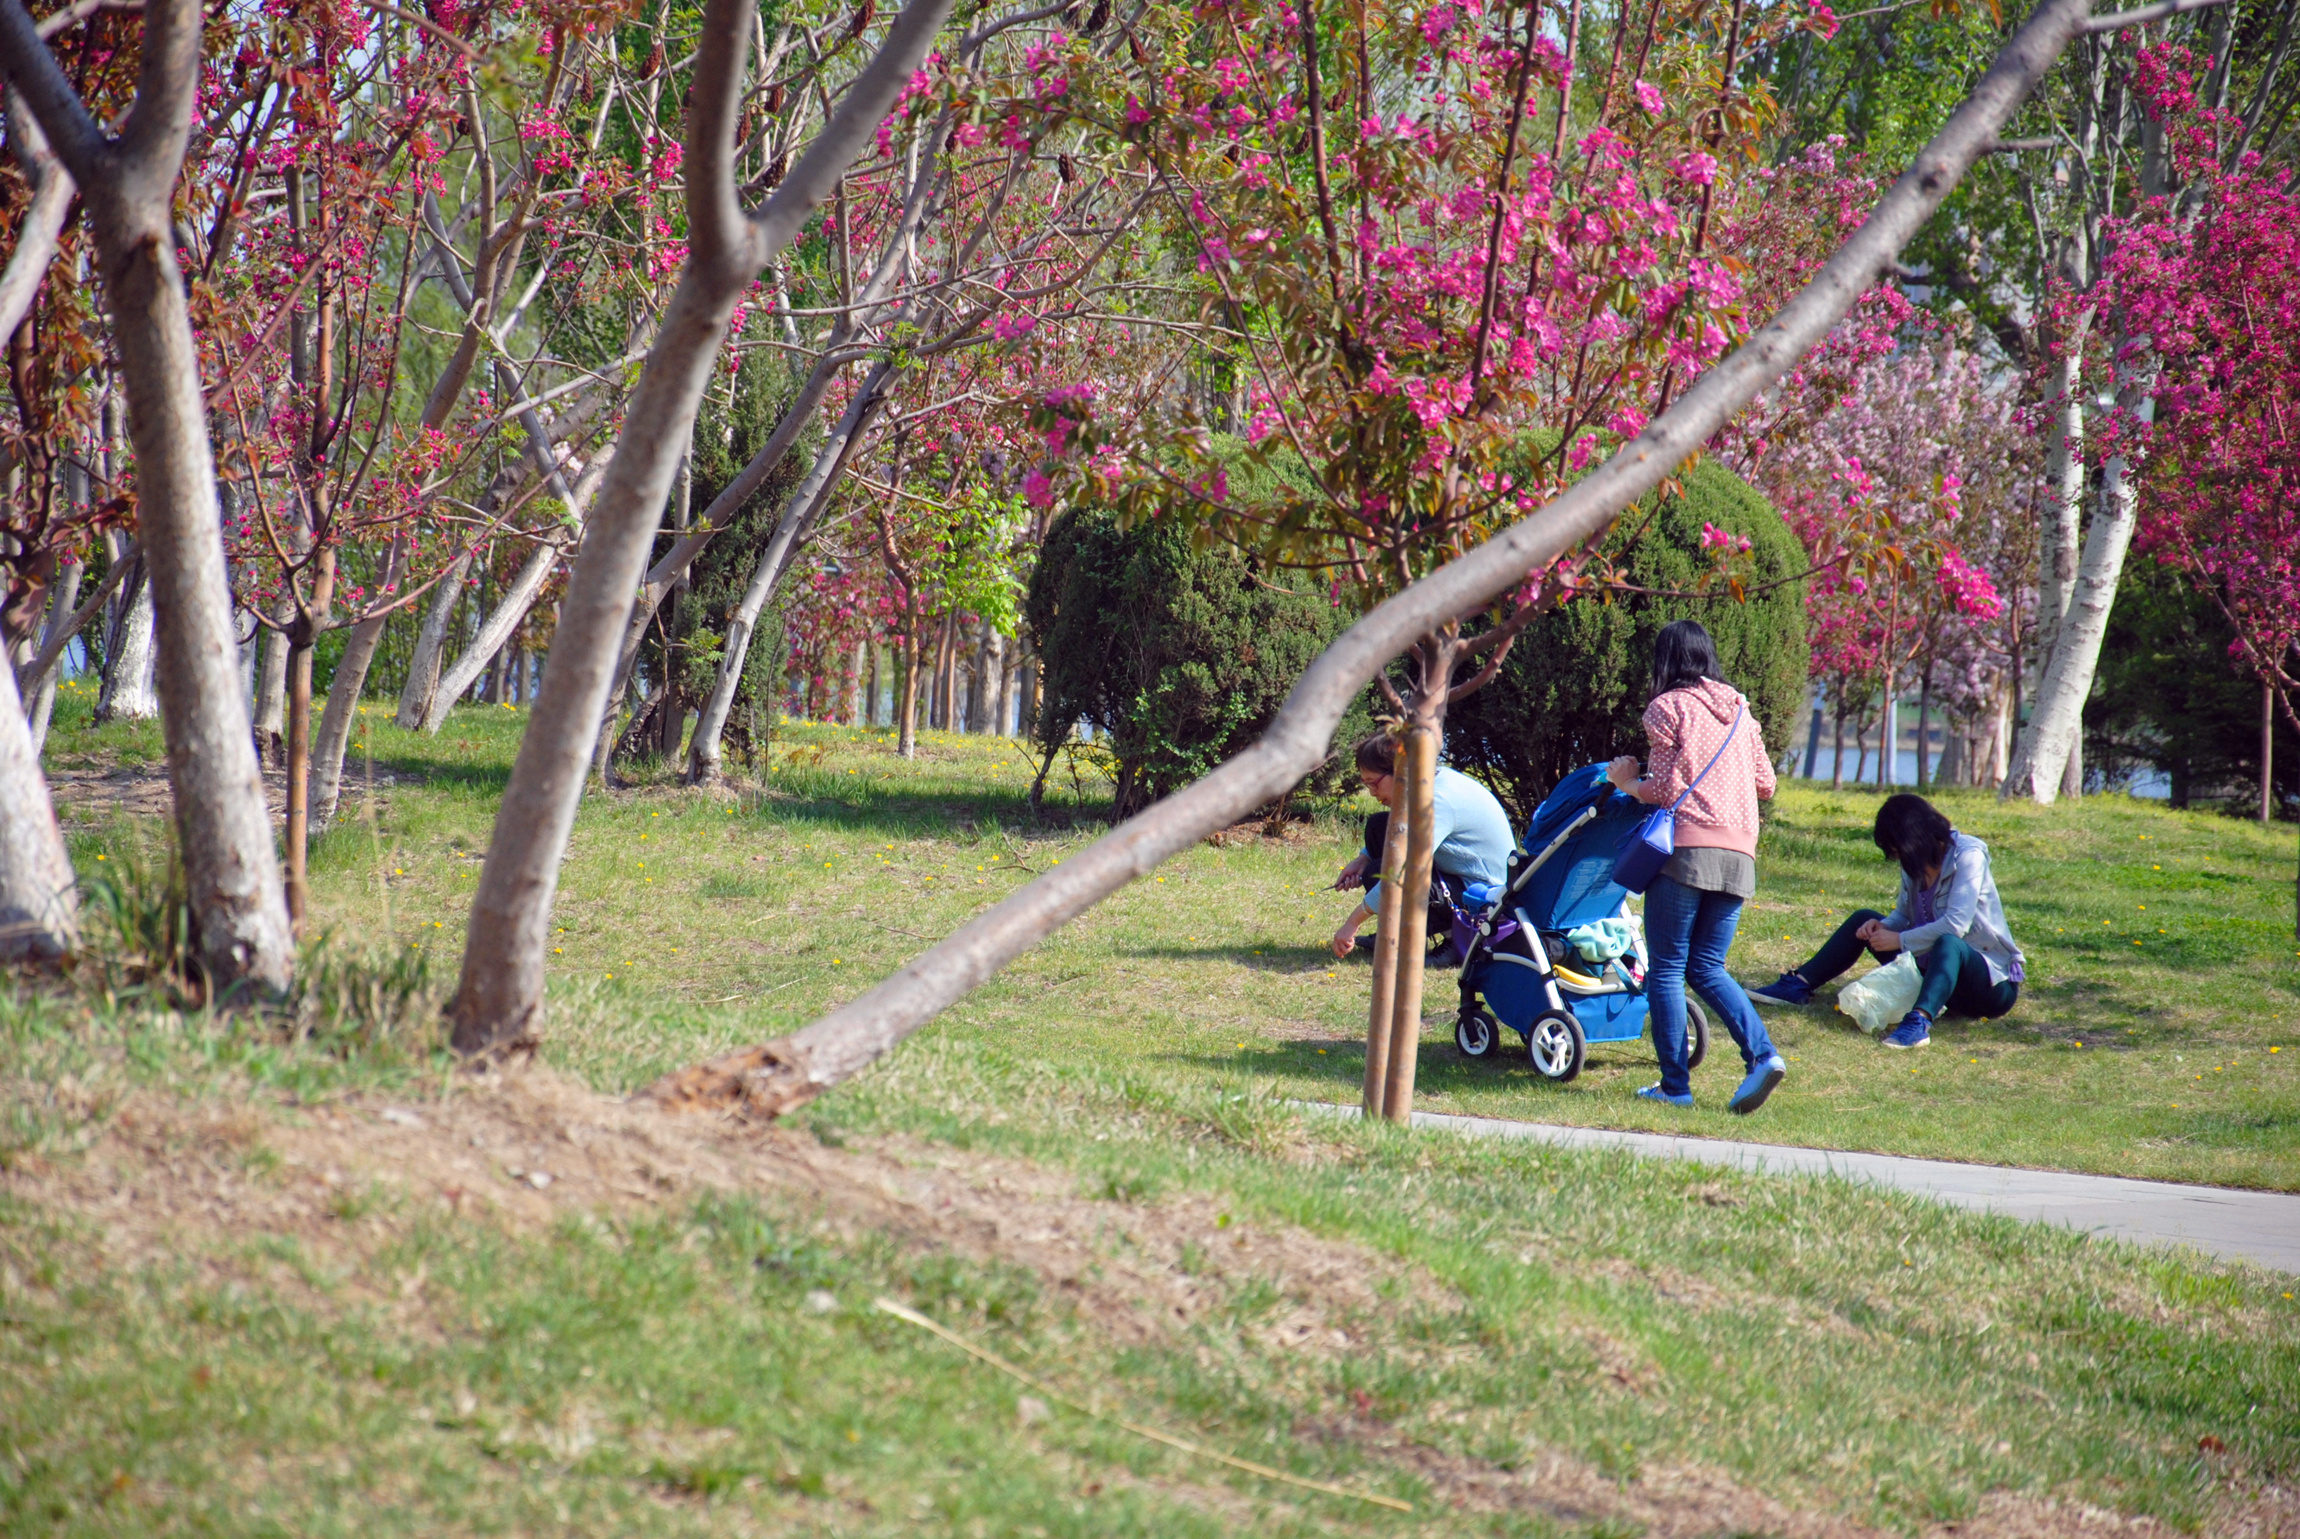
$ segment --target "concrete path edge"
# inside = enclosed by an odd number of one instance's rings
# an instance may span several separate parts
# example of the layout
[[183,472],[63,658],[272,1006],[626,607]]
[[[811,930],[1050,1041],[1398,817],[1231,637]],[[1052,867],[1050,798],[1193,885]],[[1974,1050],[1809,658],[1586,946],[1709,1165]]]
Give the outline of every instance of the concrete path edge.
[[[1647,1158],[1685,1160],[1764,1173],[1830,1176],[1922,1195],[1961,1207],[2143,1244],[2191,1246],[2205,1253],[2288,1273],[2300,1273],[2300,1195],[1878,1154],[1583,1127],[1416,1111],[1412,1125],[1470,1136],[1526,1140],[1577,1149],[1621,1150]],[[1312,1101],[1293,1101],[1292,1106],[1320,1115],[1356,1119],[1359,1107]]]

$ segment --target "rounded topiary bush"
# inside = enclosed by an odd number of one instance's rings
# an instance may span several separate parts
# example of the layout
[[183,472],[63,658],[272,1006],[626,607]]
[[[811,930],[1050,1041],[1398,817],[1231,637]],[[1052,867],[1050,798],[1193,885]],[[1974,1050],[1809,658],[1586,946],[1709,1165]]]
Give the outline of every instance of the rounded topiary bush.
[[[1454,764],[1500,788],[1520,813],[1529,812],[1568,771],[1624,753],[1646,754],[1642,728],[1653,640],[1663,625],[1680,618],[1696,618],[1714,635],[1726,675],[1750,700],[1768,748],[1778,757],[1796,728],[1807,697],[1808,665],[1804,582],[1792,580],[1807,564],[1802,548],[1775,508],[1732,472],[1704,458],[1682,478],[1683,496],[1667,499],[1648,523],[1644,506],[1623,516],[1605,548],[1636,587],[1658,592],[1579,599],[1537,619],[1519,636],[1498,677],[1449,709],[1445,744]],[[1755,569],[1749,598],[1657,596],[1691,590],[1716,563],[1700,542],[1704,523],[1751,540]]]
[[[1153,520],[1125,529],[1110,510],[1085,506],[1066,511],[1054,522],[1041,548],[1024,607],[1024,620],[1043,665],[1043,698],[1037,736],[1050,752],[1083,720],[1104,735],[1116,765],[1116,815],[1123,818],[1201,776],[1255,741],[1304,670],[1353,617],[1335,609],[1322,589],[1297,576],[1270,577],[1227,546],[1197,550],[1179,521]],[[1340,728],[1340,742],[1370,728],[1361,706]]]

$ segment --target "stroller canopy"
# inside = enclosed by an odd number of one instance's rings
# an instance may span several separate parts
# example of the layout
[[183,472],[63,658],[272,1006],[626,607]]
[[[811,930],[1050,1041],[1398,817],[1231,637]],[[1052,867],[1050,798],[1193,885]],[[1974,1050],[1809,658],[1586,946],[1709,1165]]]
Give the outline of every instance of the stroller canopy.
[[1651,808],[1631,796],[1614,790],[1605,778],[1605,765],[1593,765],[1565,776],[1534,814],[1522,842],[1529,858],[1535,859],[1586,809],[1594,808],[1597,816],[1574,831],[1541,868],[1533,873],[1513,903],[1538,930],[1563,931],[1619,913],[1628,892],[1610,879],[1617,848]]

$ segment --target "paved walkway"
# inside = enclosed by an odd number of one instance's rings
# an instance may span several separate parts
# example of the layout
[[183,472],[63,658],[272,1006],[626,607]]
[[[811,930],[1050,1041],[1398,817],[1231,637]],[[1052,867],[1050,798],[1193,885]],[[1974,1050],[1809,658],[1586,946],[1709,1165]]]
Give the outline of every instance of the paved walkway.
[[[1763,1172],[1832,1175],[1926,1195],[1950,1204],[2142,1243],[2188,1244],[2208,1253],[2300,1274],[2300,1195],[1862,1153],[1417,1112],[1413,1124],[1476,1136],[1525,1139],[1574,1148],[1623,1150],[1648,1157],[1690,1160]],[[1304,1110],[1348,1117],[1360,1115],[1358,1107],[1297,1101]]]

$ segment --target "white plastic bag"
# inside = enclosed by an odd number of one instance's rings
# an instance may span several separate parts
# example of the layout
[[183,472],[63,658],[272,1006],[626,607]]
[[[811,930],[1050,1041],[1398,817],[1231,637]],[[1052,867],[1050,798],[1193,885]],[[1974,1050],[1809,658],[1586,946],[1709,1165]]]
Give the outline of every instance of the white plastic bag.
[[1855,1019],[1872,1036],[1895,1027],[1914,1006],[1921,990],[1922,974],[1913,954],[1903,951],[1890,963],[1875,969],[1841,989],[1837,999],[1837,1009]]

